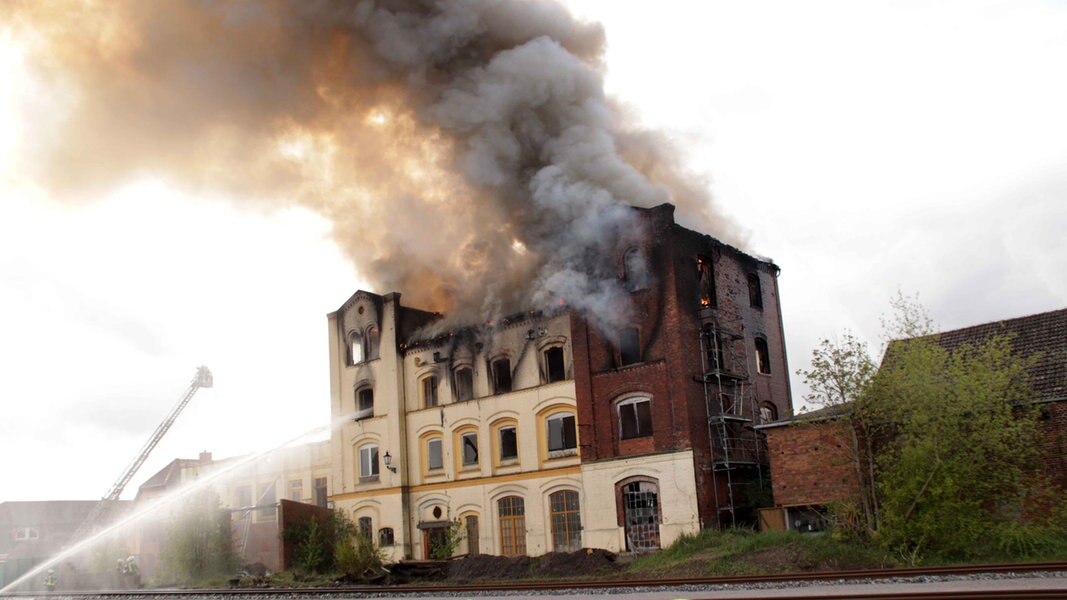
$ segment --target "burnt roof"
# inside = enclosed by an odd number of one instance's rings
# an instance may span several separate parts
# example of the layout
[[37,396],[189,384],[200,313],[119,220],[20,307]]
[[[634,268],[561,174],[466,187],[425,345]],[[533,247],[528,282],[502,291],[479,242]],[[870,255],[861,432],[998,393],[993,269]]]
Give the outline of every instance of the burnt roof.
[[[1023,357],[1036,357],[1036,361],[1029,371],[1036,401],[1067,399],[1067,308],[1053,311],[972,326],[934,334],[919,339],[934,338],[940,346],[948,350],[954,350],[966,344],[977,344],[997,335],[1009,335],[1013,351]],[[907,340],[896,340],[889,342],[891,346]]]

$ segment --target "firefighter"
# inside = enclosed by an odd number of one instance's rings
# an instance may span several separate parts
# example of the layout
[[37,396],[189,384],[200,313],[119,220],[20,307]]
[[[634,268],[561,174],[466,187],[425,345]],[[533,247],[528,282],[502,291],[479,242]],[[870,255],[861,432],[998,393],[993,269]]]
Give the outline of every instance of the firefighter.
[[44,579],[44,585],[47,591],[50,592],[54,591],[56,583],[56,577],[54,569],[49,569]]

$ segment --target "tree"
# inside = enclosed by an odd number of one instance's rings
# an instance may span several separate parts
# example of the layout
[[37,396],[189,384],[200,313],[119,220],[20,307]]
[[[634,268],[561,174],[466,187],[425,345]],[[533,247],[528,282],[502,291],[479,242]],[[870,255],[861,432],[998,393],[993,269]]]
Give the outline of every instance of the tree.
[[165,545],[161,554],[161,575],[166,581],[186,585],[200,583],[230,575],[236,568],[238,560],[232,550],[232,542],[229,511],[221,510],[218,496],[213,490],[204,490],[187,499],[179,506],[168,528]]
[[368,570],[375,570],[381,567],[384,560],[381,552],[372,539],[360,533],[357,527],[345,514],[335,509],[326,520],[312,518],[289,526],[281,534],[283,539],[295,542],[294,566],[298,572],[319,574],[336,573],[351,576],[359,576]]
[[813,353],[810,370],[798,370],[810,390],[804,400],[831,411],[845,422],[849,445],[848,450],[860,487],[860,497],[856,500],[858,506],[842,506],[840,512],[848,515],[839,525],[847,525],[863,533],[870,533],[877,529],[878,519],[877,497],[875,493],[875,463],[872,445],[881,421],[875,417],[878,406],[869,400],[868,392],[876,367],[868,352],[866,343],[847,330],[841,338],[833,340],[823,339]]
[[1037,414],[1027,402],[1033,398],[1027,371],[1031,360],[1015,355],[1007,336],[994,336],[982,341],[946,350],[933,336],[900,340],[889,345],[885,359],[872,384],[871,395],[878,402],[894,431],[891,440],[882,447],[877,457],[879,471],[878,492],[881,501],[882,539],[886,546],[913,558],[926,551],[946,556],[968,557],[994,540],[1006,528],[1018,527],[1026,495],[1031,488],[1031,466],[1036,456]]

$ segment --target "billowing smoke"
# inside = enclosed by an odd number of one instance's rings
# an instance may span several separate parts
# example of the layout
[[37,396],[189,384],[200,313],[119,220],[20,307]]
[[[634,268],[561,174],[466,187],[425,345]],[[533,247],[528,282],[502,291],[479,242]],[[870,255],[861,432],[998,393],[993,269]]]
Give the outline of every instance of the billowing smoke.
[[220,194],[264,204],[294,203],[314,209],[332,221],[334,236],[373,290],[403,292],[407,304],[448,312],[466,323],[521,309],[565,303],[602,318],[618,313],[622,292],[617,280],[619,250],[645,235],[628,205],[647,206],[673,201],[683,222],[737,243],[736,228],[714,211],[704,183],[681,169],[677,151],[661,136],[635,129],[603,92],[600,60],[605,35],[599,26],[578,22],[556,3],[515,0],[402,0],[92,1],[8,3],[4,19],[29,46],[28,61],[61,106],[61,117],[34,130],[27,152],[37,180],[57,198],[94,196],[141,174],[151,174],[192,192]]

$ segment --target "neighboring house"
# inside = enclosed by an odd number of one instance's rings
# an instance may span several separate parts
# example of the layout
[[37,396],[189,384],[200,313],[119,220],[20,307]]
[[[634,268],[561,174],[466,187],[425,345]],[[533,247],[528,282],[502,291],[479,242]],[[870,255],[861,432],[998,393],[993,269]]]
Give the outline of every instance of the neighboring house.
[[[209,452],[201,452],[199,459],[175,459],[140,486],[135,502],[140,506],[172,493],[204,477],[217,476],[210,487],[218,496],[221,509],[231,512],[234,549],[242,564],[262,563],[269,570],[278,570],[281,565],[281,548],[278,525],[278,500],[283,499],[325,507],[328,501],[330,470],[329,442],[325,440],[278,450],[246,462],[244,456],[215,460]],[[133,534],[131,551],[137,557],[143,578],[152,580],[159,572],[160,558],[166,544],[167,524],[165,519],[149,519]],[[219,470],[227,470],[224,475],[218,476]]]
[[[0,588],[10,584],[40,564],[58,554],[75,541],[72,537],[100,501],[12,501],[0,503]],[[100,515],[100,523],[106,523],[118,518],[130,509],[131,503],[127,501],[115,501]],[[70,589],[71,579],[65,576],[69,570],[65,565],[56,565],[57,570],[62,569],[59,583],[60,589]],[[30,589],[41,589],[42,576],[28,583]]]
[[681,534],[754,519],[753,489],[761,484],[767,454],[752,425],[792,414],[775,265],[674,223],[672,204],[637,210],[649,232],[645,242],[621,249],[615,260],[634,315],[614,331],[600,331],[566,306],[448,329],[432,328],[443,316],[401,305],[399,293],[380,295],[360,290],[329,316],[333,490],[330,498],[393,558],[427,558],[455,519],[463,525],[464,538],[456,553],[530,555],[589,547],[639,551],[669,544]]
[[[851,451],[852,433],[843,417],[848,407],[832,407],[758,427],[766,434],[770,456],[775,506],[785,515],[784,521],[789,528],[805,528],[816,523],[818,509],[838,500],[855,499],[859,493],[859,478]],[[953,330],[929,336],[946,349],[952,350],[966,344],[980,343],[995,335],[1011,335],[1013,351],[1019,355],[1037,357],[1029,372],[1034,394],[1032,402],[1040,407],[1041,439],[1039,468],[1061,489],[1067,489],[1067,309],[1054,311]]]

